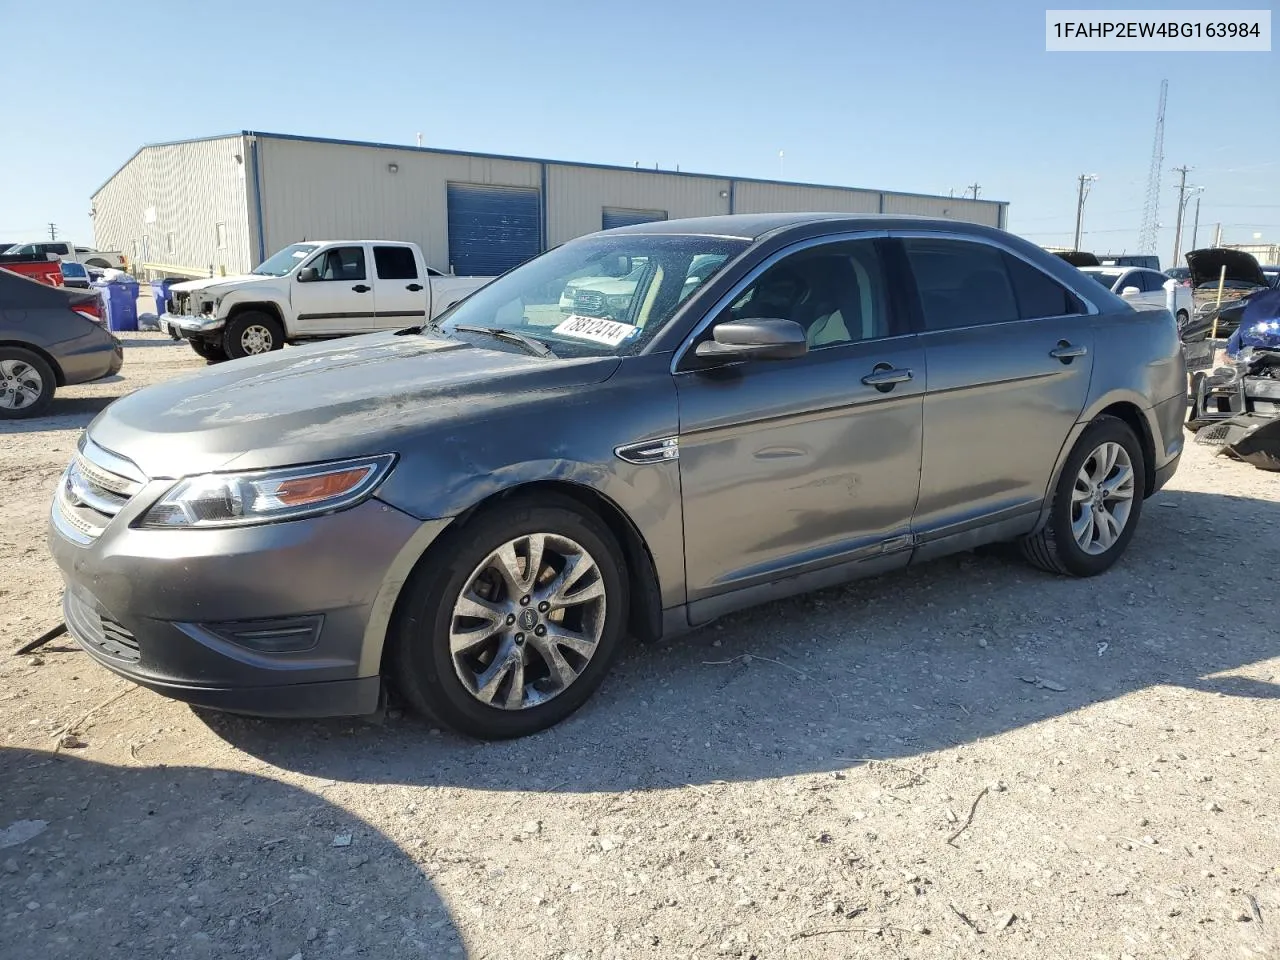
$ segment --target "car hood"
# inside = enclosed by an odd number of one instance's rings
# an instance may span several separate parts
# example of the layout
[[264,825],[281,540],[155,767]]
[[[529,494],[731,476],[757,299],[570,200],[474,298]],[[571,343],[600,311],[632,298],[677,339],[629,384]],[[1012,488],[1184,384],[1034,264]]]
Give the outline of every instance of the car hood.
[[112,403],[89,425],[88,434],[99,446],[129,460],[152,478],[174,477],[222,469],[256,469],[396,451],[409,438],[435,426],[443,428],[444,443],[461,440],[448,434],[464,420],[482,419],[487,412],[522,401],[528,394],[565,392],[607,379],[622,361],[613,357],[552,360],[416,334],[381,333],[279,351],[213,366],[191,376],[140,390]]
[[244,285],[277,280],[282,278],[265,275],[246,274],[226,277],[214,277],[177,283],[169,287],[170,291],[188,292],[206,291],[223,287],[230,288]]
[[1260,268],[1257,260],[1251,255],[1242,251],[1222,248],[1207,248],[1188,252],[1185,256],[1194,286],[1209,283],[1217,283],[1224,265],[1226,268],[1226,279],[1266,287],[1268,283]]

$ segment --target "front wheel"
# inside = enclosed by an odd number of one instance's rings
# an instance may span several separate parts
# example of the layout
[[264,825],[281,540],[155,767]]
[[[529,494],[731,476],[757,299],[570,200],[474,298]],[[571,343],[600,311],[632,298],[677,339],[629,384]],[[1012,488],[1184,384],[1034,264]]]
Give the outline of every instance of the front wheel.
[[393,681],[422,714],[461,733],[485,740],[526,736],[561,721],[582,706],[601,683],[620,644],[627,618],[625,561],[616,542],[603,522],[570,502],[542,500],[513,504],[479,515],[448,538],[411,578],[391,632]]
[[194,352],[210,363],[218,363],[228,359],[221,342],[192,339],[189,342]]
[[262,354],[283,348],[284,342],[284,331],[278,320],[263,311],[247,310],[235,315],[227,324],[224,332],[223,345],[227,357],[233,359]]
[[1023,554],[1031,563],[1049,572],[1080,577],[1094,576],[1110,568],[1123,554],[1136,529],[1143,505],[1145,464],[1141,446],[1130,427],[1118,418],[1103,416],[1088,425],[1066,461],[1056,487],[1046,527],[1020,542]]

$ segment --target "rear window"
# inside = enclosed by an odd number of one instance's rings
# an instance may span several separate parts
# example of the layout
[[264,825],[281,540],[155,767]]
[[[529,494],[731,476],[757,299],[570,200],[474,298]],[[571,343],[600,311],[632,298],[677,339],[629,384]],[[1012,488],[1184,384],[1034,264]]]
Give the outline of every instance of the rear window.
[[1084,312],[1083,306],[1073,294],[1042,271],[1015,256],[1005,253],[1005,259],[1022,319],[1034,319],[1061,316],[1077,315]]

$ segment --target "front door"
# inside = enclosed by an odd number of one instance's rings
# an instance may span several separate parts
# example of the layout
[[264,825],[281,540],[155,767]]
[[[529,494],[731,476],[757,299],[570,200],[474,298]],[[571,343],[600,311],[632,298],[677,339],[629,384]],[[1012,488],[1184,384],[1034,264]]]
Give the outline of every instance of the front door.
[[318,279],[307,281],[294,280],[291,292],[292,305],[297,324],[296,334],[304,335],[343,334],[371,328],[376,312],[374,288],[367,269],[364,245],[339,246],[329,247],[309,260],[303,267],[314,267],[319,273]]
[[429,293],[427,286],[428,280],[420,275],[414,250],[409,245],[373,245],[375,276],[376,319],[371,329],[398,329],[420,324],[426,321]]
[[805,326],[810,346],[808,354],[793,360],[744,362],[700,368],[691,348],[681,359],[676,378],[680,415],[680,459],[688,597],[690,604],[728,592],[861,559],[885,559],[887,549],[906,563],[911,519],[919,484],[925,368],[920,338],[907,332],[903,313],[886,285],[878,239],[855,239],[822,244],[781,258],[738,293],[714,322],[751,317],[791,319]]
[[905,236],[902,240],[918,294],[929,383],[924,405],[924,436],[921,487],[914,528],[922,540],[975,523],[1034,514],[1045,496],[1057,458],[1086,401],[1092,369],[1093,329],[1082,302],[1047,274],[998,246],[970,240]]

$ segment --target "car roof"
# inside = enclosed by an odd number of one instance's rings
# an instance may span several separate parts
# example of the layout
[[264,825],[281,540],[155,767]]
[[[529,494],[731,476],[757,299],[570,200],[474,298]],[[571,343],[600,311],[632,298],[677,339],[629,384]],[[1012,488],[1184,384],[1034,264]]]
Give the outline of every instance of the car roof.
[[852,230],[901,229],[914,227],[980,235],[1003,234],[995,228],[949,218],[934,218],[905,215],[879,214],[857,214],[834,212],[787,212],[789,213],[738,214],[653,221],[614,228],[607,233],[690,235],[759,240],[767,236],[820,223]]

